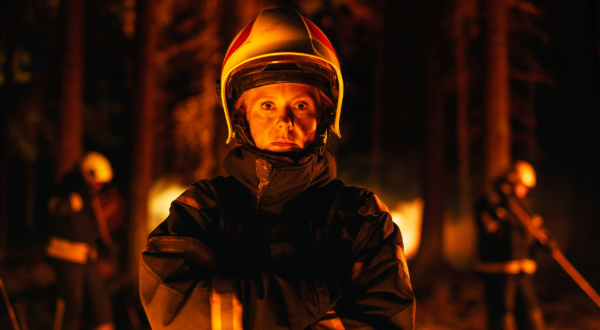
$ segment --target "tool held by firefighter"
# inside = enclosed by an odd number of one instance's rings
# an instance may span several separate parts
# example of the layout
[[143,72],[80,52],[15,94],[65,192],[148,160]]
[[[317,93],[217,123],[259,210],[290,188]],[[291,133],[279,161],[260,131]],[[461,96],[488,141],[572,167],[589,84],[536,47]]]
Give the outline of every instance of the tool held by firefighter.
[[550,249],[553,257],[559,264],[594,302],[600,308],[600,297],[598,294],[584,278],[566,258],[563,254],[552,242],[552,241],[544,231],[534,225],[532,219],[519,204],[516,200],[509,198],[508,202],[510,209],[517,218],[521,221],[524,226],[536,239],[540,244]]
[[8,296],[8,294],[2,280],[0,278],[0,292],[2,293],[3,299],[9,314],[13,328],[15,330],[20,330],[20,328],[13,308]]

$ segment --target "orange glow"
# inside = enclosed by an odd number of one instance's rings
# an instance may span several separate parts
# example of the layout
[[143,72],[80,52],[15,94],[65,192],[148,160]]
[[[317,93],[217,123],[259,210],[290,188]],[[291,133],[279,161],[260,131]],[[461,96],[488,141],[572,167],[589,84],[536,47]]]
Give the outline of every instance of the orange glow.
[[154,184],[149,194],[148,213],[148,219],[147,223],[148,227],[148,232],[150,232],[166,219],[169,214],[170,203],[185,191],[187,187],[171,181],[163,179],[161,179]]
[[415,198],[414,200],[406,202],[407,201],[402,201],[397,204],[396,208],[390,211],[393,220],[401,230],[404,243],[404,251],[406,259],[410,259],[416,255],[420,244],[422,226],[423,200],[420,198]]
[[522,181],[527,187],[531,187],[535,186],[535,178],[531,172],[524,172],[522,176]]
[[450,214],[446,214],[444,218],[443,235],[443,246],[444,258],[449,265],[456,269],[467,269],[471,264],[475,257],[476,247],[476,229],[475,224],[471,216],[463,217],[454,220]]

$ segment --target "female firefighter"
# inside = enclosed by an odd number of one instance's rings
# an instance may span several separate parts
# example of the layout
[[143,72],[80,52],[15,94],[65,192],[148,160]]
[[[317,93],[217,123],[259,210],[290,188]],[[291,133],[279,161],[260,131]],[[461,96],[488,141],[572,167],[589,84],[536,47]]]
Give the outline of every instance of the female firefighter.
[[414,329],[415,301],[403,252],[402,236],[384,204],[370,190],[347,186],[336,178],[336,165],[333,155],[324,147],[329,131],[339,136],[339,120],[344,88],[338,60],[331,44],[319,28],[292,9],[275,8],[263,11],[235,37],[226,54],[218,89],[229,128],[229,141],[235,136],[240,145],[232,150],[223,162],[230,176],[197,181],[171,204],[169,217],[151,233],[143,255],[140,276],[141,299],[153,329]]

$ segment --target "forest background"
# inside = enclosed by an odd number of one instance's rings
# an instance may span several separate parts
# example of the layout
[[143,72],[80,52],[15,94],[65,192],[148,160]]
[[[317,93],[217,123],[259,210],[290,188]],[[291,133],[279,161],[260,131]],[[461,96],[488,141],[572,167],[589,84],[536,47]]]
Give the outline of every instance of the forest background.
[[[0,5],[0,146],[0,276],[21,277],[12,290],[28,316],[36,314],[27,292],[39,292],[36,268],[43,258],[42,251],[49,220],[45,206],[56,181],[74,166],[86,150],[96,150],[110,158],[116,175],[112,184],[123,196],[124,221],[121,228],[116,271],[112,275],[114,292],[136,286],[138,258],[146,240],[153,192],[173,184],[185,186],[197,180],[224,174],[220,161],[235,144],[225,145],[226,126],[215,90],[224,54],[234,36],[265,7],[290,6],[321,27],[336,49],[348,85],[341,120],[342,139],[331,138],[328,147],[337,158],[339,176],[346,183],[373,188],[392,209],[406,201],[424,200],[419,251],[410,262],[414,288],[424,296],[418,318],[421,328],[434,324],[458,328],[467,321],[474,330],[483,324],[477,290],[456,282],[478,283],[468,269],[474,257],[473,244],[467,243],[453,256],[447,242],[472,235],[472,205],[488,183],[517,158],[533,163],[538,173],[538,186],[530,193],[534,207],[569,258],[595,288],[599,288],[600,218],[600,155],[599,140],[600,108],[600,1],[518,0],[455,0],[451,1],[333,0],[278,1],[258,0],[120,0],[100,1],[56,0],[1,0]],[[576,309],[581,330],[598,313],[548,256],[541,256],[539,285],[550,325],[570,324],[567,314]],[[558,304],[566,296],[575,298],[576,304]],[[453,309],[443,309],[454,300],[464,302]],[[42,316],[29,327],[44,323]],[[130,289],[127,298],[137,299]],[[551,291],[558,285],[566,291]]]

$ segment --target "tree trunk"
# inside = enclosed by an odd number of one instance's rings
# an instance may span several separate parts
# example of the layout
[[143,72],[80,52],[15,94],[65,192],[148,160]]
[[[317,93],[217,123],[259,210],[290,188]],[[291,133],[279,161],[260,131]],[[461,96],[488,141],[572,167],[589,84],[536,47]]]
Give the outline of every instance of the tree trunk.
[[[8,165],[9,161],[8,142],[8,129],[7,120],[8,118],[7,111],[0,111],[0,134],[2,135],[0,138],[0,212],[0,263],[4,260],[7,248],[8,228],[8,214],[7,209],[8,203]],[[10,94],[6,93],[4,96],[5,101],[4,105],[8,106],[4,109],[10,109],[8,105],[10,101],[8,101]],[[10,76],[7,75],[7,80],[12,80]],[[4,86],[5,90],[9,87],[8,86]]]
[[456,129],[458,169],[458,217],[460,218],[469,216],[472,212],[471,190],[470,167],[471,162],[470,157],[469,122],[468,110],[469,106],[469,82],[467,62],[467,42],[464,30],[465,15],[464,0],[455,0],[454,39],[454,50],[456,82]]
[[[426,80],[427,84],[427,102],[425,108],[425,143],[423,189],[424,206],[422,228],[422,238],[414,269],[415,276],[425,275],[436,268],[444,267],[443,256],[443,235],[442,231],[444,208],[444,189],[445,185],[444,174],[445,159],[444,118],[444,98],[442,86],[440,82],[441,72],[440,62],[438,57],[439,51],[438,27],[439,22],[432,19],[426,36],[427,44]],[[426,278],[431,279],[431,275]]]
[[83,65],[84,59],[83,55],[84,49],[84,0],[64,0],[64,50],[62,66],[62,73],[59,122],[59,134],[56,178],[57,182],[65,174],[72,170],[82,156],[83,150],[83,137],[84,133],[83,124]]
[[152,0],[138,1],[138,26],[137,30],[138,44],[136,55],[138,65],[136,77],[134,128],[131,181],[131,202],[130,207],[131,213],[129,233],[129,275],[132,283],[137,283],[139,271],[139,259],[145,246],[148,232],[147,225],[148,194],[150,190],[152,181],[154,136],[154,125],[156,82],[156,73],[155,62],[158,34],[158,26],[156,22],[156,1]]
[[378,191],[381,185],[382,153],[381,128],[383,113],[383,96],[384,74],[385,34],[384,26],[385,22],[385,0],[379,0],[377,3],[378,14],[380,18],[380,22],[381,26],[377,29],[375,39],[375,64],[373,81],[374,93],[372,145],[371,156],[371,189]]
[[598,188],[594,184],[598,174],[594,155],[598,155],[594,134],[597,129],[597,120],[592,119],[598,116],[597,108],[592,97],[597,95],[597,89],[593,88],[598,85],[597,79],[590,78],[590,69],[594,59],[589,46],[582,37],[591,27],[587,22],[591,21],[585,9],[585,5],[577,2],[573,2],[568,5],[568,11],[569,53],[573,64],[570,84],[573,96],[572,103],[572,111],[570,115],[574,116],[573,137],[572,165],[574,175],[573,182],[576,188],[575,197],[577,201],[574,213],[576,220],[572,224],[572,229],[569,241],[569,256],[576,266],[587,270],[594,268],[588,261],[596,257],[600,249],[598,238],[599,234],[597,197],[595,193]]
[[203,111],[206,119],[206,124],[205,129],[208,136],[202,140],[202,162],[196,171],[195,175],[196,179],[208,179],[221,174],[222,167],[221,163],[225,152],[226,129],[225,117],[221,106],[215,92],[216,80],[220,78],[222,60],[224,56],[223,46],[227,47],[223,42],[223,5],[220,1],[214,0],[209,0],[204,2],[203,17],[206,23],[207,27],[211,26],[221,32],[202,47],[204,53],[214,54],[204,62],[202,73],[202,92],[200,96],[201,111]]
[[[11,65],[6,65],[5,78],[3,89],[4,95],[2,96],[4,109],[0,113],[1,154],[0,165],[0,262],[3,261],[6,255],[8,244],[8,194],[9,154],[8,133],[9,129],[8,125],[9,111],[14,111],[15,101],[14,92],[15,86],[13,78],[13,71]],[[7,34],[6,43],[6,63],[12,63],[14,54],[14,47],[15,39],[13,29],[6,29]],[[9,24],[3,24],[3,28]]]
[[510,137],[509,77],[508,43],[507,20],[507,13],[505,0],[487,0],[487,6],[485,15],[486,27],[485,41],[486,67],[484,104],[485,119],[484,154],[485,169],[484,173],[485,181],[487,185],[509,168],[511,160]]

